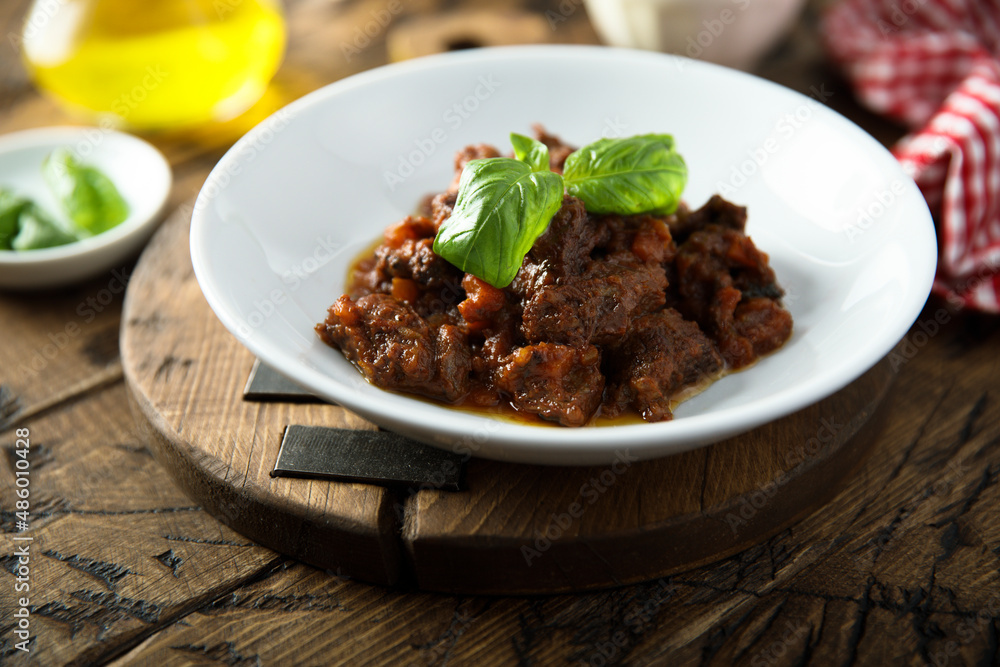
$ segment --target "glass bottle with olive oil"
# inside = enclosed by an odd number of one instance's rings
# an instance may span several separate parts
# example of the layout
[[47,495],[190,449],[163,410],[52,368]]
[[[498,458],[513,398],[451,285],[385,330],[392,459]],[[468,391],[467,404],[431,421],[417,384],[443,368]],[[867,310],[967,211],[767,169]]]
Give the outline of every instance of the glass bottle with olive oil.
[[34,0],[27,15],[23,36],[23,58],[37,85],[71,109],[95,119],[144,130],[187,128],[236,117],[259,99],[281,62],[285,41],[285,24],[279,0]]

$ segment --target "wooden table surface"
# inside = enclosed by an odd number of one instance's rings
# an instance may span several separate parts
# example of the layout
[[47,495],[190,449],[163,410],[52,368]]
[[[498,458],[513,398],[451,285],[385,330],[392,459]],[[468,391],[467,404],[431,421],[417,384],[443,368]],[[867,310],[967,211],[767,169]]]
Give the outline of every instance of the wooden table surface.
[[[497,598],[428,594],[362,584],[333,571],[321,571],[252,543],[194,505],[150,454],[128,409],[118,346],[123,286],[133,262],[72,289],[35,294],[0,294],[0,530],[0,662],[7,664],[338,664],[827,665],[996,665],[1000,611],[1000,445],[1000,406],[997,389],[1000,319],[948,311],[944,303],[932,298],[893,361],[897,375],[881,439],[863,468],[827,506],[766,542],[720,562],[658,581],[588,594]],[[464,3],[423,0],[403,3],[389,25],[348,58],[342,48],[385,2],[298,0],[289,3],[290,47],[273,98],[286,99],[387,60],[394,27],[412,15],[456,11]],[[817,38],[817,10],[811,6],[794,32],[759,68],[757,73],[797,89],[830,91],[828,103],[888,144],[901,132],[858,108],[838,76],[824,64]],[[219,155],[247,125],[234,123],[210,132],[152,139],[170,156],[176,180],[171,202],[175,207],[192,198]],[[34,90],[9,44],[0,45],[0,133],[72,121]],[[560,12],[546,39],[553,42],[597,42],[580,0],[534,0],[522,4],[535,13]],[[18,430],[30,433],[30,530],[16,533],[15,474]],[[17,31],[27,0],[5,0],[0,7],[0,35]],[[30,596],[28,654],[17,649],[18,599]],[[18,548],[30,544],[29,592],[18,592]]]

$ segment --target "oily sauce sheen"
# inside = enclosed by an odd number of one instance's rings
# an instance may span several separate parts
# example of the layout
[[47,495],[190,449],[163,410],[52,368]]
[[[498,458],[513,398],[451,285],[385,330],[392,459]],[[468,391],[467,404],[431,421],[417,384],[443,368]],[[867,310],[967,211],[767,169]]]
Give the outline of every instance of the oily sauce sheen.
[[[456,178],[449,189],[427,201],[420,212],[387,228],[380,244],[353,265],[347,293],[335,302],[316,331],[325,342],[342,351],[369,381],[385,389],[415,394],[466,409],[510,416],[522,421],[572,426],[670,420],[675,404],[701,390],[726,373],[744,368],[783,345],[792,332],[792,317],[781,305],[782,292],[766,257],[745,234],[746,210],[715,196],[697,211],[682,206],[671,216],[591,214],[579,199],[567,195],[545,232],[536,241],[511,284],[502,290],[460,270],[432,251],[435,234],[454,206],[459,176],[468,160],[500,156],[492,146],[474,145],[456,155]],[[559,172],[572,148],[539,129],[538,139],[549,146],[552,170]]]

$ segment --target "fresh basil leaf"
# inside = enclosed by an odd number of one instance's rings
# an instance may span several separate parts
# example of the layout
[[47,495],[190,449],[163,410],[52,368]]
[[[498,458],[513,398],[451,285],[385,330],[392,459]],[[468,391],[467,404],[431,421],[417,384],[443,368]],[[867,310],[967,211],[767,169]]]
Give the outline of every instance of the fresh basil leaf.
[[514,151],[516,159],[526,163],[531,167],[533,171],[546,171],[550,170],[549,152],[547,146],[541,142],[526,136],[515,133],[511,133],[510,138]]
[[8,190],[0,189],[0,250],[12,250],[12,241],[17,236],[20,225],[19,221],[23,211],[30,205],[29,201],[12,193]]
[[108,230],[126,219],[129,212],[128,206],[111,180],[95,167],[82,164],[67,150],[59,149],[48,156],[43,164],[43,172],[46,181],[74,225],[83,232],[92,235]]
[[498,288],[506,287],[513,279],[526,255],[538,237],[544,232],[563,200],[563,184],[560,175],[550,171],[534,171],[524,162],[508,158],[489,158],[470,161],[464,168],[460,181],[456,203],[451,215],[440,227],[433,246],[433,251],[461,269],[476,276]]
[[687,179],[687,169],[682,157],[676,152],[672,135],[649,134],[619,139],[601,139],[574,152],[566,160],[563,175],[568,193],[583,200],[587,210],[596,213],[613,213],[627,215],[649,212],[670,213],[676,209]]
[[12,246],[14,250],[29,250],[59,246],[74,242],[79,239],[64,230],[35,205],[30,205],[20,214],[20,229],[13,241]]

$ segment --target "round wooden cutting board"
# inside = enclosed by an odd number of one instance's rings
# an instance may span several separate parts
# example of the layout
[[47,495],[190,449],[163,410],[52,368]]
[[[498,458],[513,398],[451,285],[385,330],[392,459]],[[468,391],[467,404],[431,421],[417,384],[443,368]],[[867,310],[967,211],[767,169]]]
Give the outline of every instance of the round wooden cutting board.
[[333,572],[371,582],[450,592],[511,594],[563,592],[618,585],[656,578],[731,555],[763,540],[817,509],[837,492],[841,482],[859,468],[879,431],[879,412],[893,375],[884,361],[837,394],[795,414],[716,445],[649,462],[620,461],[609,467],[544,467],[470,459],[463,491],[423,490],[413,493],[367,484],[271,476],[284,429],[291,424],[375,430],[375,426],[337,405],[244,401],[241,393],[255,358],[221,325],[206,303],[193,274],[188,247],[189,209],[166,222],[145,252],[131,278],[124,307],[121,346],[125,374],[135,411],[157,456],[194,500],[229,526],[261,544]]

